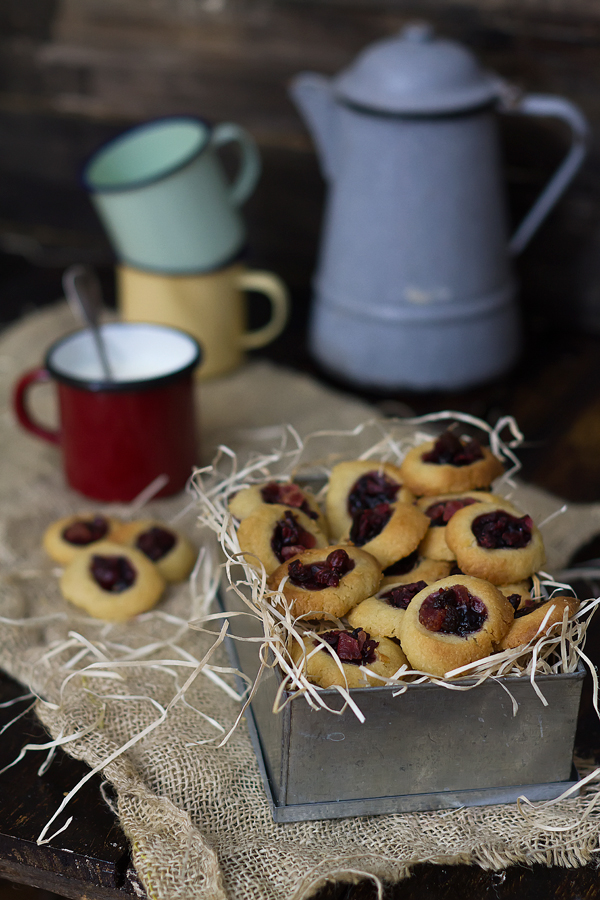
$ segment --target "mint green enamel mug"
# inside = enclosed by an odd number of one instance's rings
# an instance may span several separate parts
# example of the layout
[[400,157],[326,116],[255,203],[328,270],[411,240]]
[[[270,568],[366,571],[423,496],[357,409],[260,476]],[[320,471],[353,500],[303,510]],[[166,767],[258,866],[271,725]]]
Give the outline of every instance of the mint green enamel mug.
[[[239,208],[253,191],[260,173],[260,157],[254,141],[242,127],[233,123],[222,123],[212,127],[197,118],[182,116],[155,120],[130,129],[101,147],[86,164],[83,173],[84,183],[120,261],[139,268],[166,273],[188,274],[209,271],[233,260],[243,247],[246,239],[245,225]],[[225,143],[236,142],[241,150],[238,170],[232,182],[228,181],[216,151]]]

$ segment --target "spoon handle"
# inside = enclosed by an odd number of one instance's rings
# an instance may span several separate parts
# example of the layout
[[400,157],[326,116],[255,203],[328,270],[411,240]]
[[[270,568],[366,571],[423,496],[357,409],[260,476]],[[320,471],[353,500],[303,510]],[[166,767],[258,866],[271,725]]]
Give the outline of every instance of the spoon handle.
[[63,274],[63,286],[67,300],[72,311],[77,318],[82,318],[89,328],[99,357],[104,376],[107,381],[114,381],[104,342],[98,324],[98,318],[102,304],[102,300],[100,284],[93,270],[83,265],[76,264],[69,267]]

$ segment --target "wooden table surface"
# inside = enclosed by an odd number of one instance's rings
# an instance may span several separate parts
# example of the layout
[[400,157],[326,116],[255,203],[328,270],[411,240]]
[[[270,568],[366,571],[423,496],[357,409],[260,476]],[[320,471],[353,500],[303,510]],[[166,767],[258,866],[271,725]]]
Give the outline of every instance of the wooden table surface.
[[[526,437],[521,454],[524,478],[572,502],[600,501],[600,338],[589,335],[536,331],[535,323],[527,323],[526,352],[510,375],[475,390],[451,394],[411,394],[400,391],[385,395],[357,391],[390,415],[406,412],[407,405],[418,414],[447,407],[468,412],[494,422],[501,414],[514,414]],[[75,817],[74,825],[57,839],[38,847],[36,837],[66,792],[78,779],[86,767],[61,753],[42,779],[37,776],[40,754],[32,754],[0,776],[0,878],[75,899],[108,900],[145,895],[131,867],[128,842],[102,796],[99,779],[90,780],[72,803],[67,814]],[[385,900],[451,900],[546,898],[600,898],[600,882],[595,864],[578,869],[515,866],[496,874],[475,867],[419,865],[408,880],[386,887]],[[303,336],[306,323],[302,311],[296,310],[293,325],[268,351],[269,358],[311,373],[329,384],[335,383],[315,367],[306,351]],[[0,769],[12,761],[26,742],[44,740],[44,731],[31,711],[3,733],[0,742]],[[576,743],[580,755],[600,759],[600,727],[591,706],[590,686],[585,684]],[[372,884],[364,882],[358,885],[329,885],[317,894],[318,900],[372,900],[377,896]],[[0,705],[23,693],[22,687],[0,673]],[[594,660],[600,660],[600,626],[591,627],[587,648]],[[0,728],[24,707],[0,706]],[[600,542],[582,551],[585,558],[600,556]]]

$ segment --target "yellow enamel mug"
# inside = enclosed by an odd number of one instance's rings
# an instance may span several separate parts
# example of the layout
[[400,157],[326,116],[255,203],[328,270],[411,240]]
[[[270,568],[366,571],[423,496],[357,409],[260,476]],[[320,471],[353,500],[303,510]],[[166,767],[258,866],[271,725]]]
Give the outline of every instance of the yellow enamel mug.
[[[289,298],[286,286],[275,274],[267,271],[247,269],[243,264],[238,263],[206,274],[188,275],[170,275],[140,270],[123,264],[116,267],[117,302],[121,316],[125,321],[159,323],[183,330],[195,337],[202,347],[203,361],[198,371],[199,379],[210,378],[233,370],[243,362],[245,351],[265,346],[276,338],[284,328],[289,314]],[[271,319],[262,327],[249,332],[247,321],[247,290],[264,294],[271,303]]]

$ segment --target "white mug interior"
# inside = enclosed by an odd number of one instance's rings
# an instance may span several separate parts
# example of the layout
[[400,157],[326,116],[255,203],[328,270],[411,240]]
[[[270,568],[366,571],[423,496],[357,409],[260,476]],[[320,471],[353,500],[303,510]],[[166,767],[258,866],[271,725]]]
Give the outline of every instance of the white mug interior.
[[[155,380],[171,376],[193,365],[198,356],[198,345],[191,336],[174,328],[146,323],[128,323],[119,322],[102,325],[100,330],[105,346],[114,382],[119,385]],[[106,382],[101,363],[91,331],[86,329],[63,338],[49,351],[47,362],[54,374],[86,384],[92,382]]]

